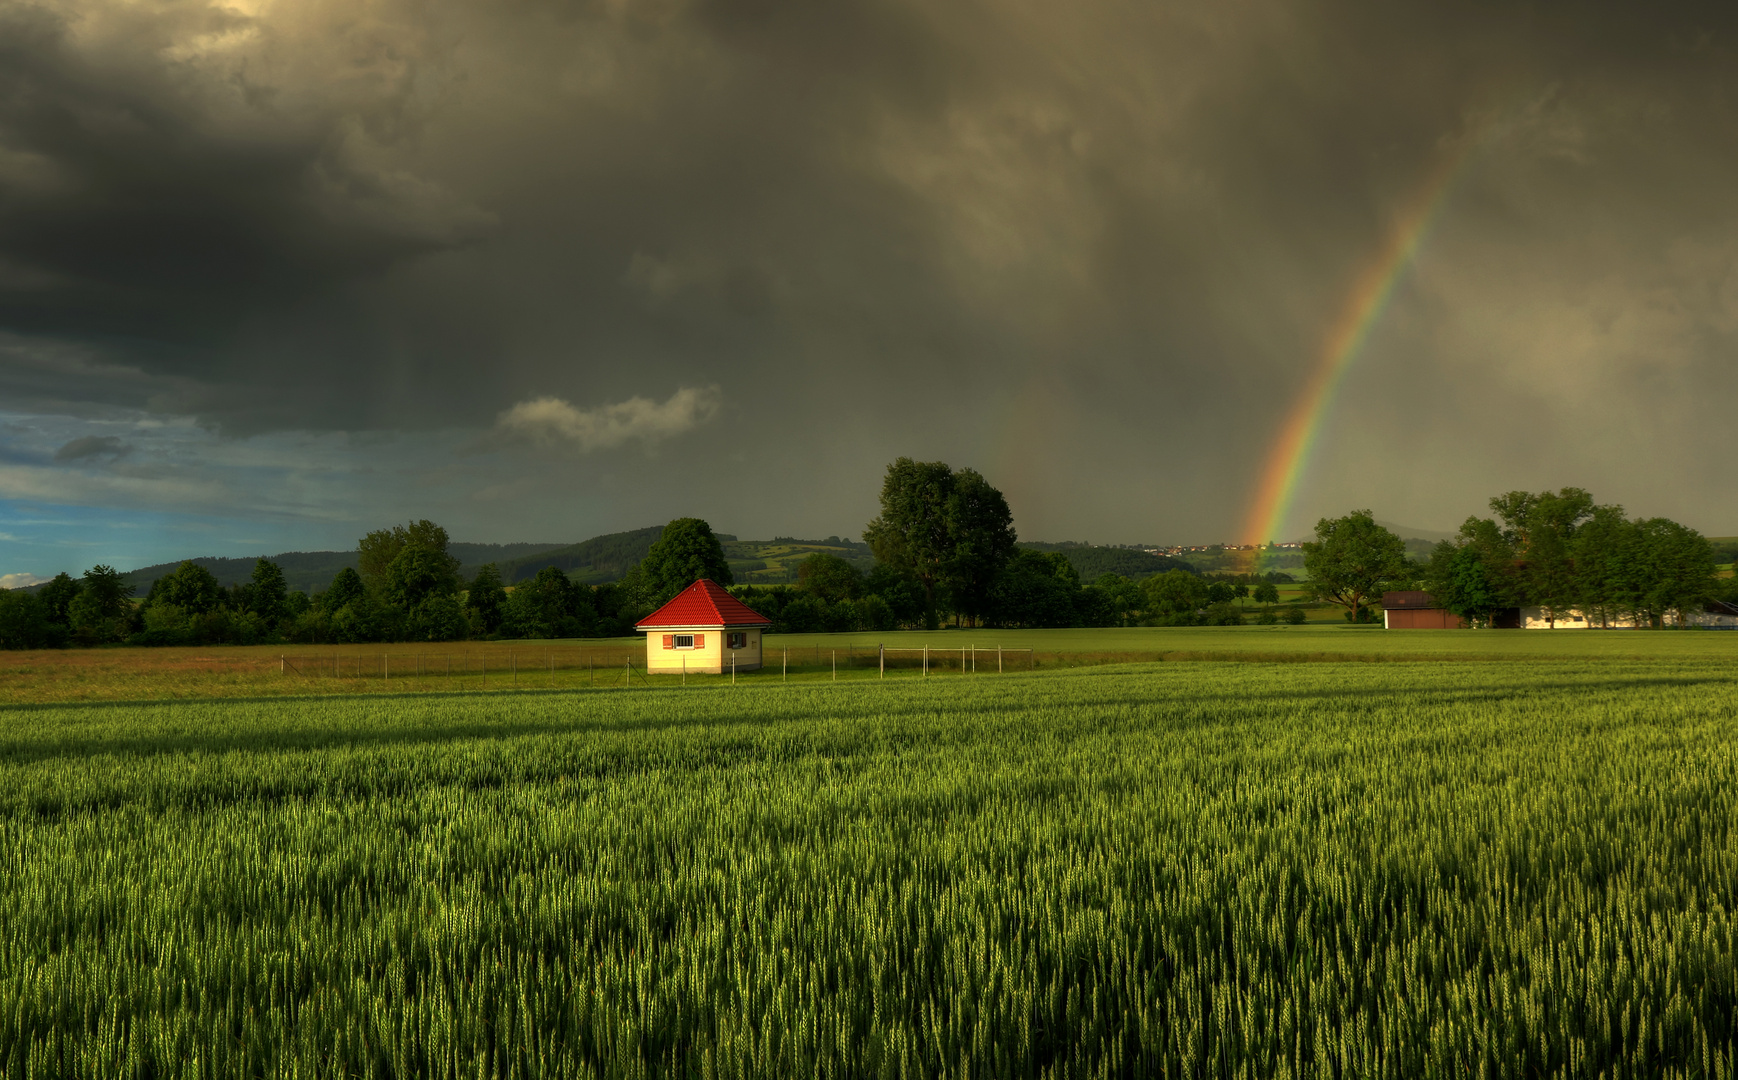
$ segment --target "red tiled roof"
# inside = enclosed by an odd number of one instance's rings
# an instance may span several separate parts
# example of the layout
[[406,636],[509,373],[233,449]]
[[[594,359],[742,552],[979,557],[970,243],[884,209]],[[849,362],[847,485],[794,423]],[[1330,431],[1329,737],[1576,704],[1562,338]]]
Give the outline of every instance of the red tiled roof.
[[771,620],[757,613],[727,593],[725,589],[708,579],[701,579],[685,589],[670,601],[638,623],[635,630],[666,627],[709,626],[770,626]]

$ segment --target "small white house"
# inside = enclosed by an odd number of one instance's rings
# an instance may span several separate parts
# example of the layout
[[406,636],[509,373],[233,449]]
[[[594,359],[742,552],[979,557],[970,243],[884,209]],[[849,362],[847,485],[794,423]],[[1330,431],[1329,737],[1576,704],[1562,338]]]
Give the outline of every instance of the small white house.
[[[1602,621],[1587,615],[1579,609],[1554,610],[1538,606],[1520,608],[1520,626],[1525,629],[1582,629],[1591,628],[1622,629],[1645,628],[1645,624],[1639,624],[1630,616],[1611,616]],[[1715,629],[1738,629],[1738,607],[1721,601],[1709,601],[1702,609],[1681,614],[1675,610],[1666,615],[1666,624]]]
[[1578,609],[1556,610],[1535,605],[1520,608],[1520,628],[1525,629],[1550,629],[1589,628],[1598,624],[1590,622],[1586,615]]
[[647,672],[672,674],[683,672],[709,674],[757,670],[762,667],[762,632],[772,621],[752,610],[710,579],[700,579],[636,625],[635,629],[647,633]]

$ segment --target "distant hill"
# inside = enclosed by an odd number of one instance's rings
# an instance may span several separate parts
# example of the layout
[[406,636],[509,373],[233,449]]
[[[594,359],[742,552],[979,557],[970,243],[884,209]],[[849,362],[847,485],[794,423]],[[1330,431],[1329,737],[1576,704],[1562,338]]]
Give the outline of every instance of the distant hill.
[[[1453,540],[1457,534],[1453,532],[1443,532],[1412,527],[1379,520],[1376,522],[1404,540],[1416,540],[1427,541],[1432,544],[1445,540]],[[1308,539],[1314,539],[1312,534]]]
[[1194,570],[1189,563],[1166,556],[1155,555],[1140,549],[1096,546],[1074,542],[1057,543],[1031,541],[1018,544],[1027,549],[1064,554],[1086,585],[1106,573],[1115,573],[1130,579],[1141,579],[1175,569]]
[[[485,563],[495,563],[507,585],[529,580],[545,567],[557,566],[578,582],[595,585],[618,580],[642,560],[662,532],[662,525],[593,537],[577,544],[531,543],[491,544],[452,542],[448,551],[461,562],[460,576],[469,581]],[[780,536],[770,541],[742,541],[732,534],[718,533],[736,582],[775,583],[796,581],[798,564],[817,550],[837,555],[867,571],[874,561],[866,544],[836,537],[813,541]],[[336,574],[345,567],[358,568],[358,552],[352,551],[288,552],[265,556],[282,567],[289,588],[311,594],[326,589]],[[189,560],[210,570],[222,586],[228,587],[250,579],[258,555],[238,558],[203,556]],[[121,577],[135,588],[135,596],[144,597],[157,579],[178,569],[181,559],[130,570]]]
[[[560,568],[578,583],[597,584],[618,580],[644,558],[654,542],[661,536],[663,525],[600,536],[572,545],[549,550],[497,565],[506,584],[528,580],[547,565]],[[766,584],[796,582],[799,562],[816,551],[837,555],[867,571],[874,563],[867,545],[834,536],[823,540],[803,540],[782,536],[769,540],[741,540],[733,534],[717,533],[736,583]]]
[[[310,593],[325,589],[342,567],[357,567],[357,552],[318,551],[314,552],[288,552],[265,556],[281,567],[290,589]],[[157,579],[176,571],[183,561],[190,561],[209,570],[222,586],[229,587],[249,579],[259,556],[233,558],[202,556],[143,567],[122,574],[122,579],[135,587],[135,597],[145,597]]]
[[[325,589],[344,567],[358,568],[357,551],[317,551],[313,552],[287,552],[265,556],[283,569],[289,589],[310,593]],[[490,544],[456,542],[449,544],[449,552],[474,574],[474,568],[486,562],[528,556],[560,545],[528,543]],[[204,556],[188,560],[209,570],[222,586],[229,587],[249,579],[259,556],[235,558]],[[135,587],[135,596],[144,597],[157,579],[178,569],[181,559],[136,569],[122,574],[123,580]]]
[[496,562],[502,578],[507,585],[528,580],[546,567],[554,566],[564,571],[575,581],[592,584],[618,580],[645,557],[651,546],[661,536],[663,525],[598,536],[576,544],[548,549],[522,557]]
[[839,557],[866,573],[873,568],[874,558],[867,544],[834,536],[819,540],[805,540],[779,535],[770,541],[752,541],[732,540],[723,546],[737,584],[768,584],[793,583],[797,581],[800,564],[813,553],[824,553]]

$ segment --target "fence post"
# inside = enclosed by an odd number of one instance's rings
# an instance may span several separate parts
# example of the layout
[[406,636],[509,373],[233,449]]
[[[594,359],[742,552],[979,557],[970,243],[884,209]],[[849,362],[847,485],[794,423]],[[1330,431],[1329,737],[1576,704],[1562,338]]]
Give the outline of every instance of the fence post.
[[285,658],[281,653],[280,658],[280,674],[285,674]]
[[998,660],[998,673],[1003,673],[1002,647],[999,643],[997,648]]
[[682,681],[681,685],[685,686],[686,664],[686,654],[682,653]]
[[389,658],[388,654],[383,654],[383,681],[389,679]]
[[783,659],[781,667],[781,681],[788,682],[788,670],[789,648],[788,646],[783,649]]
[[878,645],[879,669],[880,673],[879,677],[884,680],[885,676],[885,649],[884,642]]
[[926,642],[923,653],[923,664],[922,673],[926,678],[928,670],[929,647]]
[[832,662],[832,681],[837,682],[837,662],[836,649],[834,649],[831,654]]
[[962,675],[967,674],[967,666],[966,647],[962,647]]
[[736,650],[732,649],[731,652],[731,662],[732,685],[735,685],[736,681]]

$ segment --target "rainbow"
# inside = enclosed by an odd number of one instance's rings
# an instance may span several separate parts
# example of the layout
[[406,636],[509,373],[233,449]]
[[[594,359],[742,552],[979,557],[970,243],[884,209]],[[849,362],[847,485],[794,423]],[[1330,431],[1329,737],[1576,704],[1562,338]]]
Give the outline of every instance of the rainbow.
[[1470,139],[1431,174],[1396,219],[1377,255],[1357,277],[1326,336],[1312,374],[1295,401],[1267,455],[1242,534],[1241,543],[1258,547],[1281,538],[1299,483],[1315,450],[1325,419],[1352,363],[1359,355],[1444,204],[1446,194],[1480,139]]

